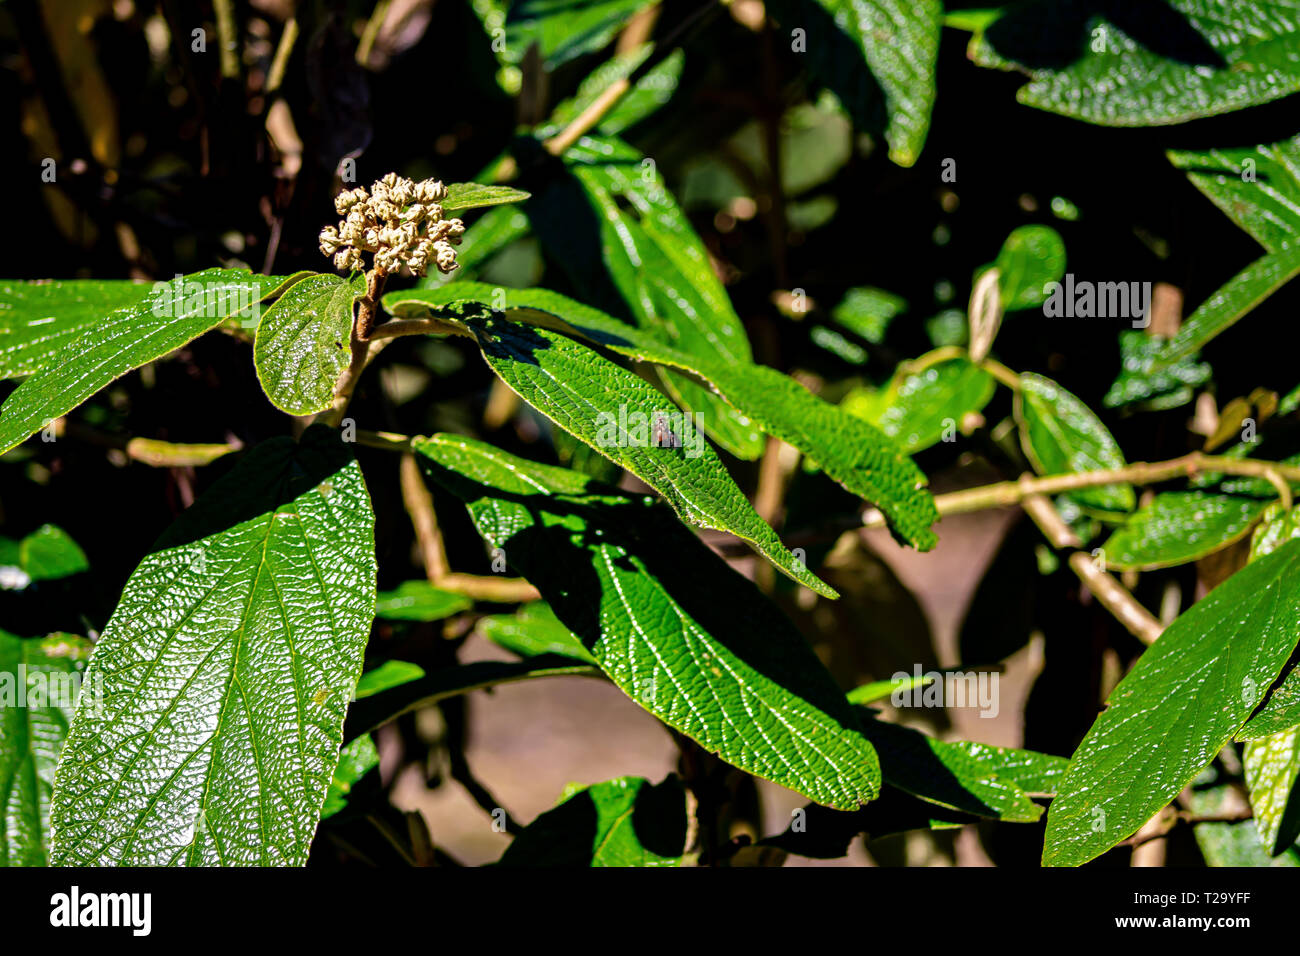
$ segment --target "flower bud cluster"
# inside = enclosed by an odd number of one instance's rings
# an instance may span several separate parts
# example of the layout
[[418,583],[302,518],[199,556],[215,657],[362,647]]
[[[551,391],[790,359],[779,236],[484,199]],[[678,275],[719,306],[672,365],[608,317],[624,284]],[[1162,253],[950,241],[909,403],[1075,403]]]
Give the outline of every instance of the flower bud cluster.
[[372,253],[374,267],[384,274],[395,272],[404,264],[415,275],[425,275],[430,262],[445,275],[457,268],[455,245],[459,244],[466,228],[459,218],[444,219],[440,202],[446,198],[447,190],[440,181],[429,179],[418,182],[390,173],[373,184],[369,192],[362,187],[342,192],[335,199],[336,211],[345,218],[336,226],[327,226],[320,234],[320,252],[332,257],[338,270],[367,271],[362,253]]

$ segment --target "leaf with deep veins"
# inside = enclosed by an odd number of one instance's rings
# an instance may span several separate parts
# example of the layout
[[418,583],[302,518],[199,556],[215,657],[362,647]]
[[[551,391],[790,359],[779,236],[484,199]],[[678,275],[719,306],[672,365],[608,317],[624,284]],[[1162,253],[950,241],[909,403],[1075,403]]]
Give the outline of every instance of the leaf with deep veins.
[[286,284],[286,278],[257,275],[244,270],[211,269],[184,277],[183,283],[170,284],[86,327],[80,335],[63,340],[62,347],[39,371],[29,377],[0,405],[0,453],[7,451],[72,409],[121,376],[180,347],[234,315],[243,313]]
[[[80,671],[92,647],[84,638],[59,633],[43,639],[19,639],[0,630],[0,673],[10,686],[0,690],[0,866],[48,866],[49,810],[56,764],[73,715],[73,691],[81,682]],[[25,685],[20,692],[16,685],[20,677]],[[43,689],[39,701],[33,692]],[[16,697],[19,692],[25,695],[21,703]]]
[[351,360],[350,346],[354,301],[365,293],[365,280],[361,275],[350,281],[335,275],[321,274],[307,277],[291,287],[266,311],[257,328],[253,356],[257,375],[267,396],[276,407],[291,415],[308,415],[330,407],[336,382]]
[[796,447],[838,483],[877,505],[899,537],[921,550],[928,550],[937,541],[931,526],[938,516],[923,473],[894,443],[873,426],[820,399],[798,383],[766,366],[715,362],[699,356],[689,356],[596,309],[544,289],[504,289],[480,283],[461,282],[439,290],[423,289],[391,293],[384,298],[384,306],[396,315],[440,314],[448,318],[460,318],[456,314],[439,310],[464,301],[487,307],[504,303],[507,317],[585,339],[631,359],[673,367],[692,375],[772,435]]
[[1145,653],[1108,699],[1107,706],[1078,748],[1049,811],[1043,860],[1045,865],[1081,865],[1130,836],[1180,792],[1205,767],[1244,724],[1300,640],[1300,541],[1292,540],[1273,552],[1247,565],[1177,619]]
[[861,733],[849,703],[800,634],[752,584],[732,570],[650,498],[626,495],[576,472],[529,462],[472,439],[440,435],[415,441],[413,448],[433,479],[464,500],[479,532],[491,546],[502,548],[509,564],[538,588],[560,622],[577,636],[609,677],[641,706],[733,765],[833,807],[851,809],[877,796],[881,770],[874,750]]
[[375,605],[374,518],[360,470],[337,435],[322,427],[307,430],[299,445],[283,437],[256,446],[173,525],[128,580],[120,602],[93,652],[87,680],[103,680],[102,708],[79,705],[57,773],[52,813],[52,863],[65,865],[303,865],[339,758],[344,716],[360,672]]
[[0,283],[0,377],[9,378],[31,374],[46,366],[62,347],[89,329],[99,325],[112,313],[137,304],[151,293],[152,285],[125,280],[26,282],[11,281]]
[[726,531],[746,540],[787,576],[828,597],[838,596],[782,544],[775,531],[760,517],[729,475],[717,455],[697,430],[678,435],[683,447],[657,446],[649,442],[650,432],[640,437],[622,430],[624,417],[639,413],[647,421],[672,408],[666,398],[643,379],[600,354],[562,334],[501,319],[481,311],[459,317],[474,335],[487,362],[509,387],[556,424],[644,481],[667,499],[682,519],[699,526]]

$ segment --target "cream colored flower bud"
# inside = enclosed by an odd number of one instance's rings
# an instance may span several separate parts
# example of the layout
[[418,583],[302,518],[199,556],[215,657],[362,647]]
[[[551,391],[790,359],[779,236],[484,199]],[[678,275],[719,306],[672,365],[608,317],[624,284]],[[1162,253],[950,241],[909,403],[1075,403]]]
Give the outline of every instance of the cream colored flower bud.
[[351,209],[366,200],[367,194],[365,189],[359,187],[352,190],[340,192],[335,199],[335,208],[340,215],[348,214]]

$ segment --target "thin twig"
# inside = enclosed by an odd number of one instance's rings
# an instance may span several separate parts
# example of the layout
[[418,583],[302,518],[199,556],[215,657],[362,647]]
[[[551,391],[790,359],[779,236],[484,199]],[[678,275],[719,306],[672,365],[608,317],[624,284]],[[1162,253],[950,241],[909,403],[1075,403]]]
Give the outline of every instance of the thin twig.
[[1101,604],[1132,634],[1147,645],[1153,644],[1164,630],[1163,625],[1152,615],[1111,575],[1101,569],[1090,555],[1082,551],[1075,551],[1069,557],[1069,566]]
[[[1135,463],[1116,469],[1049,475],[1026,480],[1000,482],[936,496],[934,500],[940,516],[969,513],[1021,504],[1026,496],[1034,494],[1048,495],[1111,484],[1149,485],[1206,472],[1258,478],[1273,481],[1300,483],[1300,468],[1275,462],[1206,455],[1200,452],[1192,452],[1179,458],[1153,463]],[[870,528],[885,526],[884,516],[877,509],[872,508],[863,513],[863,525]]]
[[237,29],[235,21],[233,0],[213,0],[213,7],[217,23],[221,76],[226,79],[238,79],[240,75],[237,47]]
[[541,594],[524,579],[490,576],[481,576],[452,572],[447,558],[432,499],[413,455],[408,453],[403,455],[400,472],[400,480],[403,502],[411,519],[429,582],[434,586],[459,592],[477,599],[501,603],[519,603],[539,599]]
[[1253,813],[1248,809],[1212,814],[1194,814],[1184,810],[1180,810],[1168,816],[1168,820],[1148,833],[1140,833],[1121,842],[1121,845],[1137,847],[1153,840],[1165,838],[1178,824],[1225,823],[1236,823],[1245,821],[1253,818]]
[[472,333],[464,327],[451,322],[435,318],[425,319],[393,319],[373,326],[368,341],[411,335],[428,334],[446,334],[472,337]]
[[283,31],[271,64],[266,85],[266,92],[269,96],[278,90],[283,80],[287,64],[299,33],[299,27],[296,18],[291,16],[285,23]]

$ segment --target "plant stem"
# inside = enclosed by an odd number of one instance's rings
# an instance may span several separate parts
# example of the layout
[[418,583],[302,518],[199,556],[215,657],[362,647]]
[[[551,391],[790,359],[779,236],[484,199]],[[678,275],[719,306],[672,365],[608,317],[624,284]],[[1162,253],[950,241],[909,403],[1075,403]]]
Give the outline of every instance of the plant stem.
[[[1291,499],[1290,489],[1281,487],[1288,482],[1300,483],[1300,468],[1275,462],[1207,455],[1201,452],[1192,452],[1178,458],[1155,463],[1135,463],[1116,469],[1050,475],[1013,481],[1005,481],[935,496],[935,504],[941,516],[969,513],[1021,504],[1027,496],[1035,494],[1046,495],[1117,483],[1149,485],[1206,472],[1219,472],[1232,475],[1259,478],[1271,481],[1285,505]],[[863,514],[863,526],[871,528],[885,526],[884,516],[876,509],[871,507]]]
[[628,76],[614,81],[585,109],[560,132],[546,141],[543,146],[551,155],[560,156],[598,123],[635,84],[674,50],[678,41],[684,38],[687,33],[705,24],[721,8],[716,0],[711,0],[688,16],[657,44],[655,51],[651,56]]
[[403,501],[414,528],[429,582],[434,586],[456,591],[477,599],[503,603],[519,603],[540,598],[540,593],[524,579],[490,576],[481,576],[452,572],[446,554],[431,496],[424,482],[413,454],[408,451],[403,455],[400,471],[400,482]]
[[[1121,583],[1097,564],[1089,554],[1075,549],[1068,557],[1069,566],[1098,601],[1132,634],[1149,646],[1160,636],[1164,627]],[[1023,509],[1037,525],[1055,549],[1080,548],[1083,543],[1056,510],[1049,498],[1040,494],[1028,494],[1022,502]],[[1032,482],[1032,476],[1024,475],[1021,482]]]

